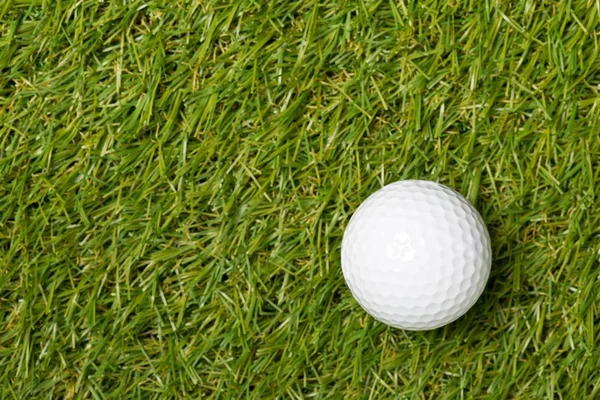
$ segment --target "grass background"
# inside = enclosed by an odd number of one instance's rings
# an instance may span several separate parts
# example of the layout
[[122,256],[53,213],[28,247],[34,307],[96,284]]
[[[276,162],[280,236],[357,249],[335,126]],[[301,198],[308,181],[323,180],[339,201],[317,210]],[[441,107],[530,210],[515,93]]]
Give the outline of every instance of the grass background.
[[[5,0],[0,7],[0,398],[223,398],[592,399],[600,397],[599,317],[600,153],[600,3],[596,1],[386,0],[196,1]],[[406,178],[432,179],[453,187],[474,202],[488,224],[493,241],[494,263],[486,292],[472,310],[457,322],[431,332],[402,332],[376,322],[362,311],[343,282],[340,266],[340,237],[355,207],[383,184]]]

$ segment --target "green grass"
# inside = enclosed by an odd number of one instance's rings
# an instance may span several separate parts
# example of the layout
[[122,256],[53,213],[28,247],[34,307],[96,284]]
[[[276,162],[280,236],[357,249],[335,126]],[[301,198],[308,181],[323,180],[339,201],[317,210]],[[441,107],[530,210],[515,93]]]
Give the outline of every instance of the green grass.
[[[6,0],[0,4],[0,399],[252,398],[411,399],[600,399],[600,42],[600,3],[593,0],[551,1],[416,1],[410,0],[272,1]],[[431,332],[410,332],[385,327],[365,314],[345,287],[340,266],[340,244],[344,228],[359,203],[384,184],[407,178],[431,179],[449,185],[473,201],[490,227],[494,256],[491,278],[479,303],[459,321]]]

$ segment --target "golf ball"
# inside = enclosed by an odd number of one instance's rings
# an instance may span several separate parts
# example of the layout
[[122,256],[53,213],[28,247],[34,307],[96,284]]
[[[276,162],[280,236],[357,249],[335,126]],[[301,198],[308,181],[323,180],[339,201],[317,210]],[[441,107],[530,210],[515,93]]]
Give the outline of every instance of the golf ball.
[[381,322],[394,327],[409,330],[428,330],[437,328],[456,320],[470,309],[480,296],[489,277],[491,265],[491,250],[489,234],[479,213],[465,198],[453,190],[441,184],[429,181],[408,180],[389,184],[371,195],[361,204],[352,217],[344,233],[342,244],[342,270],[346,282],[356,300],[368,313]]

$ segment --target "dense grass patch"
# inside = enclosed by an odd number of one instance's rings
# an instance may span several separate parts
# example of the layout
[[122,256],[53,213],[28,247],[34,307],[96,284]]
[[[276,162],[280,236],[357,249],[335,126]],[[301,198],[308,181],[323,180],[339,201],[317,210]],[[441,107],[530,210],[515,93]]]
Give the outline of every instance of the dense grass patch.
[[[600,4],[595,1],[411,1],[187,1],[5,0],[0,6],[0,398],[257,398],[590,399],[600,397],[599,324],[600,149]],[[362,311],[342,281],[339,253],[343,230],[357,204],[385,183],[408,178],[432,179],[453,187],[474,202],[491,229],[494,257],[491,279],[481,299],[467,315],[447,327],[429,332],[402,332],[376,322]]]

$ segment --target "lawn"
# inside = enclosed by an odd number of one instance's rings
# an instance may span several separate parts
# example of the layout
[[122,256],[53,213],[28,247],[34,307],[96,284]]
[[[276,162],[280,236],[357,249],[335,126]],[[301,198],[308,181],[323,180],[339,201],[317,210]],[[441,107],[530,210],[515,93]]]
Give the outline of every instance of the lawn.
[[[129,0],[4,0],[0,6],[0,399],[302,399],[600,399],[600,1],[402,0],[279,1]],[[478,303],[460,320],[434,331],[410,332],[386,327],[367,315],[354,300],[341,275],[340,248],[343,231],[357,205],[383,185],[401,179],[429,179],[448,185],[469,198],[481,213],[492,237],[493,259],[490,281]]]

